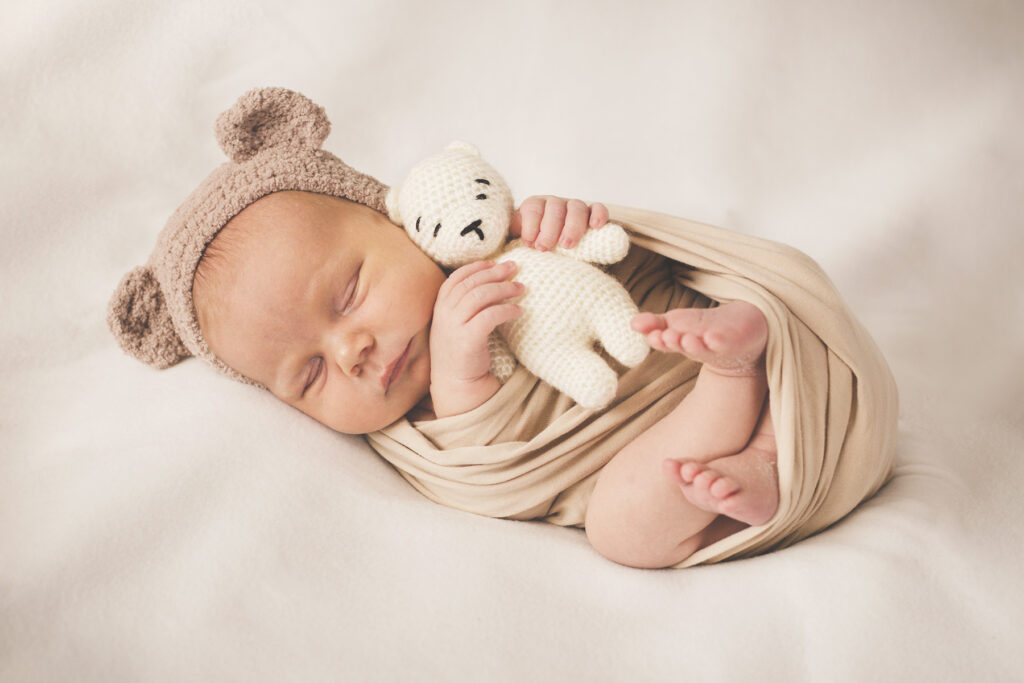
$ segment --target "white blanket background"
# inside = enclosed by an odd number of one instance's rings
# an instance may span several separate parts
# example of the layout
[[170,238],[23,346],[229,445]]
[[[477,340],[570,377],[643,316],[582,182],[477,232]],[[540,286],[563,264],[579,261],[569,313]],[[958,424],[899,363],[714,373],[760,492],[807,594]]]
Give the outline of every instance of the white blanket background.
[[[15,0],[0,8],[0,299],[0,681],[14,681],[661,680],[1021,680],[1024,612],[1024,294],[1022,290],[1024,163],[1024,4],[1009,1],[803,2],[438,2]],[[106,301],[123,272],[145,260],[168,214],[223,157],[212,136],[213,119],[247,89],[262,85],[290,86],[325,106],[334,128],[324,147],[386,182],[397,182],[414,162],[459,137],[474,142],[511,183],[518,198],[546,192],[647,208],[791,243],[821,262],[888,356],[901,390],[900,452],[895,479],[841,524],[792,548],[765,557],[690,570],[639,572],[600,559],[577,530],[473,517],[423,500],[359,439],[335,434],[258,390],[228,381],[194,360],[160,373],[122,355],[103,324]]]

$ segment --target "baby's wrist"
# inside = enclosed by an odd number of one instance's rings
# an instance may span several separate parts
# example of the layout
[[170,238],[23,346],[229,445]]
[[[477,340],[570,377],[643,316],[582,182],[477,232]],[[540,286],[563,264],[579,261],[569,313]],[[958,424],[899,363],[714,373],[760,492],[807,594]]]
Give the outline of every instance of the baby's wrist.
[[441,418],[461,414],[477,408],[497,393],[501,386],[500,382],[488,372],[484,376],[471,380],[465,380],[454,378],[431,378],[430,393],[436,417]]

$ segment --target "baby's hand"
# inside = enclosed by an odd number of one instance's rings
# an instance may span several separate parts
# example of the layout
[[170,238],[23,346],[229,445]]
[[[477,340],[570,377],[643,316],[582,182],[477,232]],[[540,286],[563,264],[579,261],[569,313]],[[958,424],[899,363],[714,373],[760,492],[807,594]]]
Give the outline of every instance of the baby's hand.
[[520,316],[522,308],[507,301],[523,293],[523,284],[508,279],[517,271],[514,263],[506,262],[496,264],[490,261],[479,261],[464,266],[454,271],[441,287],[435,304],[430,334],[431,376],[431,396],[437,417],[465,412],[479,406],[501,387],[490,373],[490,355],[488,349],[488,336],[499,325]]
[[596,203],[590,206],[578,199],[568,199],[552,196],[532,196],[523,201],[513,215],[510,227],[510,234],[521,236],[524,244],[542,251],[550,250],[558,244],[565,248],[571,248],[577,244],[588,227],[599,228],[608,221],[608,211],[604,205]]

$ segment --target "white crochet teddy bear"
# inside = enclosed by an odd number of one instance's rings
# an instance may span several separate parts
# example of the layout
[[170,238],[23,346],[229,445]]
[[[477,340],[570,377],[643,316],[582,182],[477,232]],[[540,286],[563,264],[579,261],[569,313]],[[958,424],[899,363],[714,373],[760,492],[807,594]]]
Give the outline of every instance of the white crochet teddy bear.
[[487,257],[497,262],[512,260],[519,266],[515,278],[526,286],[518,302],[523,314],[499,327],[490,339],[491,371],[503,383],[514,370],[516,357],[531,373],[573,398],[579,405],[596,410],[608,405],[617,391],[618,375],[593,348],[597,340],[613,358],[630,368],[644,360],[650,348],[645,336],[630,328],[630,321],[639,311],[622,284],[590,263],[609,264],[622,260],[629,250],[629,239],[623,227],[610,223],[599,229],[587,230],[577,246],[545,252],[524,246],[519,238],[507,243],[514,203],[509,186],[471,144],[455,141],[442,152],[416,164],[401,187],[392,187],[385,200],[390,219],[403,227],[414,242],[438,263],[451,269]]

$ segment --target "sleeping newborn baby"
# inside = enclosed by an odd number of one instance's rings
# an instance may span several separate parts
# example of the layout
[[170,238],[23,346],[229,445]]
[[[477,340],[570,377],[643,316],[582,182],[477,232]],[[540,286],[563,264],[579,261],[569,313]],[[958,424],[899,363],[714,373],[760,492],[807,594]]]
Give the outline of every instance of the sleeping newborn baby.
[[[775,431],[769,411],[765,356],[770,329],[760,308],[740,299],[712,302],[680,284],[689,267],[638,248],[612,274],[621,279],[643,311],[631,323],[658,353],[620,378],[621,396],[605,411],[596,415],[519,369],[504,386],[489,372],[488,336],[497,326],[518,316],[522,285],[511,280],[516,264],[476,261],[446,274],[386,217],[384,186],[319,148],[330,128],[322,109],[297,93],[273,87],[249,92],[217,121],[217,138],[231,160],[213,172],[170,218],[148,263],[125,276],[111,300],[107,321],[124,350],[160,369],[195,355],[231,378],[263,388],[331,429],[362,435],[420,491],[435,501],[483,514],[583,526],[595,550],[613,561],[638,568],[679,565],[698,550],[749,527],[768,524],[780,507]],[[532,249],[577,243],[586,230],[599,230],[609,217],[605,206],[552,197],[530,197],[516,211],[511,229]],[[517,413],[505,426],[491,427],[501,412]]]
[[[209,244],[197,268],[192,292],[200,328],[212,352],[230,367],[268,388],[275,396],[337,431],[356,435],[376,431],[415,411],[418,420],[471,411],[496,395],[501,385],[489,372],[488,334],[499,324],[517,315],[521,284],[508,280],[516,265],[477,261],[447,275],[378,211],[341,198],[287,190],[262,197],[233,217]],[[774,513],[778,497],[773,471],[774,441],[765,409],[766,387],[763,356],[766,340],[765,319],[753,305],[738,301],[711,309],[678,309],[659,315],[644,313],[634,320],[635,328],[647,334],[654,349],[687,355],[704,364],[693,391],[674,410],[619,453],[604,469],[589,507],[586,529],[597,550],[616,561],[637,566],[669,566],[699,547],[745,525],[765,523]],[[552,197],[527,199],[519,210],[519,230],[535,248],[577,240],[584,225],[601,226],[608,216],[604,208]],[[651,478],[643,520],[624,521],[637,516],[617,490],[644,476]],[[639,533],[636,524],[653,527]]]

